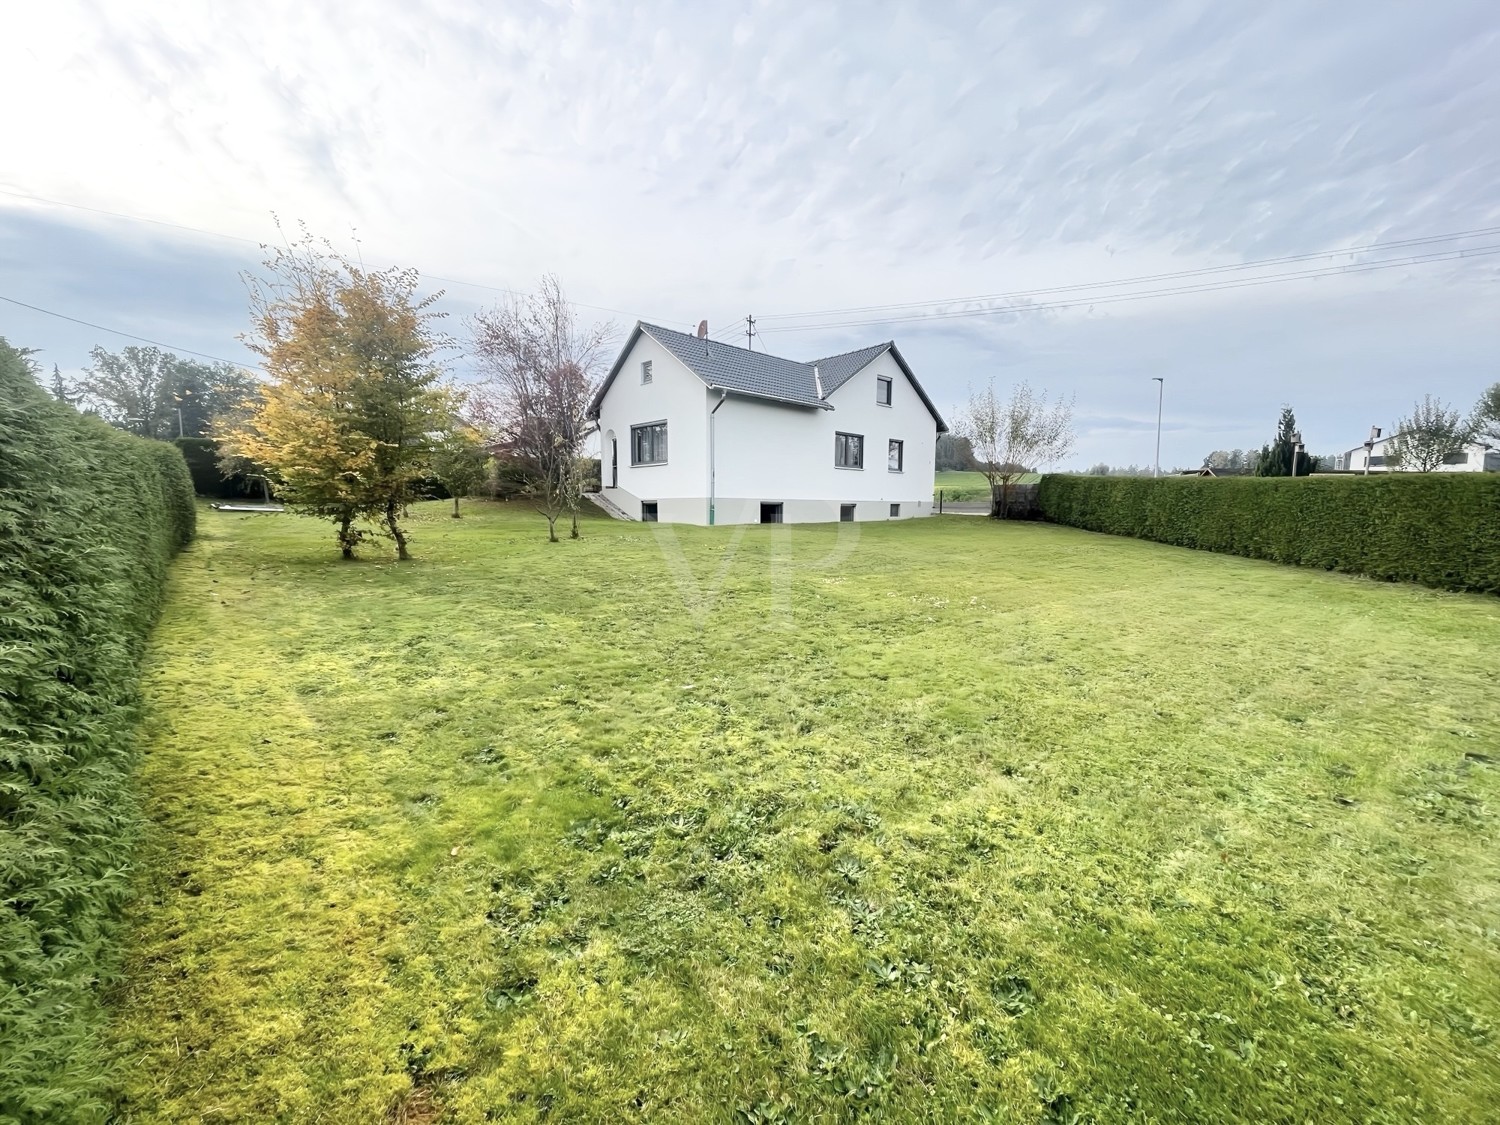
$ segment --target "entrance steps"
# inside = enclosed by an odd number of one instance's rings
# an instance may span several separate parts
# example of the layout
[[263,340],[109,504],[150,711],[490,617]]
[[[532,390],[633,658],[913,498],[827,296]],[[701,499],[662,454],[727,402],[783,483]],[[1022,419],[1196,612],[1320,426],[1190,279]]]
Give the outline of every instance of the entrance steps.
[[634,522],[637,518],[629,514],[601,492],[589,492],[584,494],[585,498],[606,514],[615,519]]

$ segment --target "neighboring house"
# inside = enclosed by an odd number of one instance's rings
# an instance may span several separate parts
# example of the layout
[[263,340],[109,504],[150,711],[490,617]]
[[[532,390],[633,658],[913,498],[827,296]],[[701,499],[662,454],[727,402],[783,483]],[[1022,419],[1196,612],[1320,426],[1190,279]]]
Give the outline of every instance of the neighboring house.
[[901,519],[932,514],[936,438],[948,429],[893,342],[804,363],[706,339],[706,324],[696,336],[638,322],[592,403],[588,415],[599,423],[603,497],[630,517],[651,521],[704,524],[854,521]]
[[[1450,455],[1436,471],[1460,472],[1500,471],[1500,451],[1482,443],[1469,443],[1460,451]],[[1400,470],[1402,466],[1390,464],[1392,445],[1397,435],[1375,439],[1369,455],[1368,472],[1382,472]],[[1366,472],[1367,449],[1362,444],[1335,457],[1334,469],[1358,472]]]

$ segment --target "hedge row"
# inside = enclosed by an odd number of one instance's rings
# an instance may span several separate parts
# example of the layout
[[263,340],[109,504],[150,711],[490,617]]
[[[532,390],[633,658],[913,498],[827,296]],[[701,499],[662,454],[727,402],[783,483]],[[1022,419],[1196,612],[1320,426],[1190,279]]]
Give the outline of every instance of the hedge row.
[[95,1041],[101,1018],[99,987],[115,965],[114,919],[127,891],[126,863],[136,822],[129,784],[138,699],[138,660],[157,613],[169,560],[194,534],[195,512],[191,480],[181,453],[171,445],[128,436],[52,400],[35,385],[23,356],[0,338],[0,1121],[98,1121],[106,1116],[108,1077]]
[[1401,473],[1364,476],[1289,478],[1130,478],[1048,475],[1042,479],[1038,501],[1044,519],[1085,529],[1289,564],[1336,570],[1387,580],[1412,581],[1444,589],[1500,593],[1500,475],[1472,473]]

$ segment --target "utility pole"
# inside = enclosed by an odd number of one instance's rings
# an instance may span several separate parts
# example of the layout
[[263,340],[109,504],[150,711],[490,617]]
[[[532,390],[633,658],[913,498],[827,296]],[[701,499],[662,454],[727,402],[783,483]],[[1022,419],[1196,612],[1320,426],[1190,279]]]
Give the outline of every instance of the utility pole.
[[755,319],[753,315],[746,315],[746,325],[747,349],[753,350],[753,339],[755,335]]
[[1153,377],[1153,381],[1159,382],[1158,414],[1156,440],[1156,449],[1153,473],[1153,478],[1159,477],[1160,465],[1160,450],[1162,415],[1162,405],[1164,394],[1164,377]]

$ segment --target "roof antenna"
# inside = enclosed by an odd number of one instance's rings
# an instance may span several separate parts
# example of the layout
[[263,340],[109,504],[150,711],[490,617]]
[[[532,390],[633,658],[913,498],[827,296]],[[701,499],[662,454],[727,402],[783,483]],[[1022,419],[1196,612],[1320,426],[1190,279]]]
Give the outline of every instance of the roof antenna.
[[701,339],[706,339],[708,335],[708,321],[705,319],[700,321],[697,331],[697,337]]
[[753,350],[753,340],[756,334],[755,323],[755,319],[753,315],[747,315],[746,322],[747,350]]

